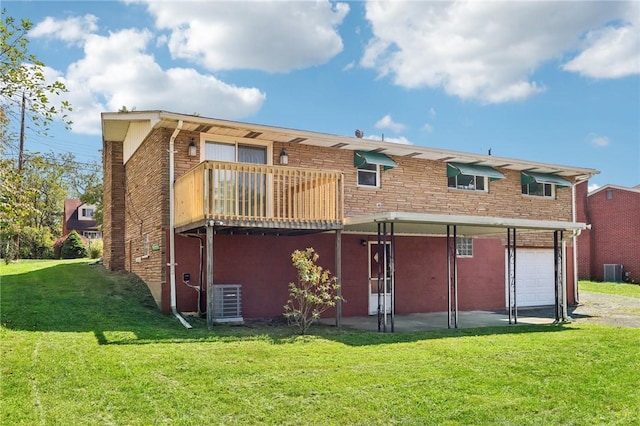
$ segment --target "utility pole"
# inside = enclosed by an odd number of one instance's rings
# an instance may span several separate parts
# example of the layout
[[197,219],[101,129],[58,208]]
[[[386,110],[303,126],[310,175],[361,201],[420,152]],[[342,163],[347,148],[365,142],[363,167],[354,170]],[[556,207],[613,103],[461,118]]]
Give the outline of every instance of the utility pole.
[[19,139],[20,143],[19,147],[18,168],[18,174],[20,175],[22,174],[23,164],[24,142],[25,136],[25,106],[26,102],[25,93],[24,90],[22,94],[21,117],[20,137]]

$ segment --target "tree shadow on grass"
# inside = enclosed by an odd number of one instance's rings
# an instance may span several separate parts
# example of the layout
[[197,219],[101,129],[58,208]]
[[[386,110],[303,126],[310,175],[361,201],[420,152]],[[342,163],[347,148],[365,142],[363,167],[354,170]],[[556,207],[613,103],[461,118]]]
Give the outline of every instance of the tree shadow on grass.
[[197,317],[188,318],[194,329],[185,329],[178,320],[159,311],[146,285],[133,274],[106,271],[101,265],[77,264],[62,264],[21,274],[3,276],[0,288],[0,322],[5,329],[39,332],[59,332],[92,333],[99,345],[116,345],[172,343],[219,343],[245,341],[263,341],[272,344],[285,344],[304,340],[325,339],[351,346],[373,345],[465,336],[565,331],[571,329],[563,326],[540,325],[532,326],[474,328],[412,332],[382,333],[367,331],[339,329],[324,325],[314,325],[309,336],[299,336],[294,328],[279,324],[251,323],[245,326],[218,325],[209,330],[204,319]]

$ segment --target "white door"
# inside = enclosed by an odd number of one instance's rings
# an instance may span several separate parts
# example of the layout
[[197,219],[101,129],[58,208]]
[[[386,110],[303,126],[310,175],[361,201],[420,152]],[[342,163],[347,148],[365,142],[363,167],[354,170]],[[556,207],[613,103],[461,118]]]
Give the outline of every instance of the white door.
[[[516,252],[516,299],[518,307],[527,307],[551,305],[555,303],[554,249],[522,249],[518,248]],[[508,308],[508,276],[506,278],[506,305]],[[505,268],[505,275],[508,275],[508,271],[507,266]],[[507,263],[509,259],[505,256]]]
[[[381,260],[378,251],[378,246],[377,242],[369,242],[368,269],[369,305],[369,315],[376,315],[378,312],[378,304],[380,303],[381,312],[391,313],[391,301],[392,303],[391,292],[390,255],[390,243],[384,244],[385,248]],[[379,295],[378,282],[379,269],[387,272],[382,274],[382,291]]]

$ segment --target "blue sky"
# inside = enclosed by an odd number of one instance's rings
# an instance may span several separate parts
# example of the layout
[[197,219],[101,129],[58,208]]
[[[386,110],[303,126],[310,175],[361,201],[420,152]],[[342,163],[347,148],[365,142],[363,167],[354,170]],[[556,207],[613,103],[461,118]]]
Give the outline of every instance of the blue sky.
[[211,1],[3,1],[10,16],[29,19],[35,26],[29,35],[31,52],[47,65],[49,77],[63,80],[70,90],[66,97],[73,105],[71,133],[56,125],[48,137],[29,132],[25,147],[31,151],[71,151],[83,162],[100,161],[100,111],[115,111],[124,106],[139,110],[154,109],[351,136],[360,128],[365,137],[475,153],[486,153],[490,147],[494,155],[597,169],[602,172],[590,180],[592,188],[608,184],[631,186],[640,185],[640,2],[585,1],[537,2],[437,2]]

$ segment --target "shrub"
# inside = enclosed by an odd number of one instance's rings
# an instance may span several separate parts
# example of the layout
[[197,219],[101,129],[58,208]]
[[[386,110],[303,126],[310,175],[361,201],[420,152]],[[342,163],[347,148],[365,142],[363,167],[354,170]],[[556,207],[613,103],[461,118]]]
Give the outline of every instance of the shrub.
[[15,259],[18,249],[16,244],[14,240],[10,238],[1,242],[0,249],[0,255],[4,261],[7,265]]
[[70,259],[83,258],[88,256],[87,249],[81,237],[76,231],[71,231],[68,235],[66,239],[62,245],[61,252],[61,259]]
[[305,334],[314,321],[319,319],[322,313],[328,309],[335,306],[338,301],[345,300],[337,294],[339,287],[336,277],[332,277],[329,271],[316,264],[319,256],[313,248],[308,248],[304,251],[297,250],[293,252],[291,257],[293,266],[298,270],[298,283],[289,283],[289,299],[284,307],[285,311],[284,315],[291,325],[299,327],[300,333]]
[[95,240],[90,240],[89,245],[89,257],[92,259],[98,259],[102,257],[103,255],[103,243],[102,239],[99,239]]
[[49,228],[47,227],[40,228],[32,227],[23,227],[19,234],[20,238],[19,251],[19,258],[24,259],[49,259],[53,258],[53,251],[54,239]]

